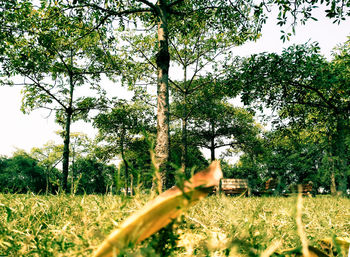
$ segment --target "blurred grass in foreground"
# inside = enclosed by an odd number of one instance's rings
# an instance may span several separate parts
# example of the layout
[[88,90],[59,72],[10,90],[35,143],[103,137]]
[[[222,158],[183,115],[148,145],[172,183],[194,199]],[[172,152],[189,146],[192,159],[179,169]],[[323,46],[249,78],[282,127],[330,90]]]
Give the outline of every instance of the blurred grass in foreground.
[[[0,194],[0,255],[11,256],[90,256],[108,234],[124,219],[133,212],[139,209],[149,200],[151,196],[140,194],[132,198],[108,195],[102,196],[94,195],[76,196],[64,195],[50,196],[29,194],[23,195]],[[259,256],[270,246],[277,241],[281,244],[281,249],[301,246],[295,219],[296,207],[296,197],[284,198],[267,197],[257,198],[246,198],[219,196],[214,195],[204,199],[186,212],[179,223],[173,226],[172,232],[158,234],[147,240],[137,249],[130,249],[123,254],[133,256],[153,256],[157,253],[164,256],[164,252],[148,248],[166,247],[161,242],[166,242],[165,237],[173,234],[172,239],[179,239],[175,248],[165,251],[166,256]],[[329,237],[350,237],[350,199],[329,197],[304,198],[302,220],[310,245],[318,246],[319,240]]]

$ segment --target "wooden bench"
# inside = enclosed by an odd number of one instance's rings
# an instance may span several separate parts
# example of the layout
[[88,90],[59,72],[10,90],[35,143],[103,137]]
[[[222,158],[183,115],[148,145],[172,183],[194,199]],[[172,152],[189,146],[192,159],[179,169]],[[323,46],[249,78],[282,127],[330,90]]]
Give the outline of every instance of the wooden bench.
[[265,183],[265,188],[264,193],[266,194],[270,194],[274,192],[275,189],[276,191],[278,184],[278,183],[277,179],[272,178],[268,179]]
[[[307,183],[309,184],[302,184],[302,190],[301,192],[303,196],[307,196],[312,197],[313,195],[312,191],[313,187],[312,182]],[[292,185],[290,186],[289,187],[289,193],[284,194],[285,196],[289,196],[293,195],[298,194],[298,185]]]
[[312,196],[311,192],[312,194],[313,185],[310,183],[306,184],[303,184],[302,187],[302,191],[303,195]]
[[[278,180],[273,178],[269,178],[265,183],[265,187],[264,194],[273,194],[274,190],[276,190],[278,185]],[[307,183],[309,184],[302,184],[302,194],[305,196],[312,196],[312,189],[313,187],[312,182]],[[298,193],[298,186],[294,184],[294,185],[289,185],[288,190],[290,192],[282,194],[285,196],[288,196],[292,194],[293,193]]]
[[250,192],[249,188],[248,181],[247,179],[221,179],[220,181],[219,192],[222,192],[228,195],[237,194],[241,194],[246,193],[248,196]]
[[278,183],[276,179],[271,178],[269,179],[265,182],[265,190],[267,190],[276,189],[277,187],[277,185]]
[[[308,182],[310,183],[300,185],[302,186],[302,191],[301,191],[304,195],[312,192],[313,187],[312,182]],[[289,191],[296,193],[298,193],[298,185],[294,185],[296,184],[289,186]]]

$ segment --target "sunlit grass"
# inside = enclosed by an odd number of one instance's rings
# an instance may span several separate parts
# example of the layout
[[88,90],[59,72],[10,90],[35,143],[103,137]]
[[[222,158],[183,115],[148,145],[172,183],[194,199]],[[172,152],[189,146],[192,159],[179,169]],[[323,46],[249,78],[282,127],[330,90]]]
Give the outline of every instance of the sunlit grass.
[[[119,196],[98,196],[94,195],[78,196],[61,195],[55,196],[18,195],[0,194],[0,255],[11,256],[90,256],[108,234],[123,220],[131,213],[141,208],[149,199],[149,195],[139,195],[133,198],[127,198]],[[205,199],[197,204],[184,214],[183,222],[175,229],[180,237],[179,248],[174,251],[174,256],[206,255],[213,256],[224,256],[229,252],[235,256],[259,255],[276,240],[281,241],[281,248],[297,247],[301,245],[295,221],[296,205],[296,198],[245,198],[218,196],[214,195]],[[316,246],[320,239],[333,236],[350,237],[350,200],[345,198],[317,197],[304,199],[302,220],[309,243]]]

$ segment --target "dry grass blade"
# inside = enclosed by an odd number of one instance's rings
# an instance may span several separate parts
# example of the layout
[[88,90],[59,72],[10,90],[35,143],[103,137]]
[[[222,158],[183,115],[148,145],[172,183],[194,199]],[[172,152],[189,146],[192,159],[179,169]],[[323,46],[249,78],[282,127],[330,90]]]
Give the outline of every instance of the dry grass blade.
[[298,232],[300,239],[302,243],[302,252],[304,257],[311,257],[309,250],[307,239],[303,226],[302,221],[302,207],[303,205],[302,200],[303,202],[302,195],[302,187],[300,184],[298,187],[299,194],[298,192],[297,205],[297,209],[296,220]]
[[268,257],[275,253],[276,250],[282,245],[282,241],[278,240],[279,241],[275,241],[259,256],[264,257]]
[[180,214],[184,208],[185,208],[204,197],[208,194],[210,188],[218,185],[222,175],[219,161],[214,161],[208,168],[195,174],[187,183],[186,181],[183,189],[178,188],[176,186],[166,191],[147,204],[140,212],[136,213],[125,220],[116,231],[113,232],[102,244],[95,253],[94,257],[106,257],[113,256],[113,253],[118,253],[118,251],[131,243],[138,243],[155,233],[168,224]]

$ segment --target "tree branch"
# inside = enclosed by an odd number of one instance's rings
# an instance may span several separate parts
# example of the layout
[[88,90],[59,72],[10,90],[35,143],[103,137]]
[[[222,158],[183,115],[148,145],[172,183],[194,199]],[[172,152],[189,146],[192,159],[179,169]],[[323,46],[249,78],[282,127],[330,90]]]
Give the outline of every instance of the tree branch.
[[151,8],[155,13],[158,13],[159,11],[157,6],[146,0],[137,0],[140,2],[145,4]]
[[331,109],[336,110],[338,109],[335,105],[324,96],[322,92],[321,92],[317,89],[311,86],[306,84],[302,84],[295,81],[292,81],[291,84],[295,86],[298,86],[304,88],[309,89],[315,92],[322,100],[325,104],[331,108]]
[[186,65],[183,60],[179,52],[178,51],[177,47],[176,46],[170,38],[169,37],[169,41],[171,45],[172,45],[175,50],[175,52],[179,59],[179,61],[183,66],[187,66]]
[[169,78],[169,82],[174,85],[176,89],[177,89],[182,93],[184,93],[184,90],[175,82]]
[[33,77],[27,76],[33,83],[47,94],[51,97],[60,105],[66,110],[67,108],[58,98],[43,86],[37,81],[32,78]]

